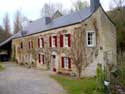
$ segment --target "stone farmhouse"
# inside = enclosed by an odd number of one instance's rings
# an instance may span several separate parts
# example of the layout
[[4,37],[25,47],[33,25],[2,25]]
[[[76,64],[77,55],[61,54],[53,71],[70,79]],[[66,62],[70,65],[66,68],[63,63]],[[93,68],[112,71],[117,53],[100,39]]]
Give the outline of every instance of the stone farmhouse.
[[[56,14],[53,18],[51,17],[44,17],[32,22],[21,31],[16,34],[15,34],[8,39],[2,43],[0,44],[0,48],[6,50],[7,50],[9,57],[16,60],[19,64],[27,64],[36,66],[37,68],[44,69],[49,69],[50,71],[69,74],[78,72],[77,71],[75,62],[73,58],[78,58],[79,58],[79,62],[83,59],[82,72],[82,76],[95,76],[96,74],[96,67],[98,63],[102,64],[104,67],[106,63],[105,58],[106,55],[110,64],[111,63],[116,64],[116,30],[114,25],[103,9],[99,1],[100,0],[90,0],[90,7],[88,7],[82,10],[64,16],[60,14],[56,13]],[[81,57],[82,54],[82,59],[78,57]]]

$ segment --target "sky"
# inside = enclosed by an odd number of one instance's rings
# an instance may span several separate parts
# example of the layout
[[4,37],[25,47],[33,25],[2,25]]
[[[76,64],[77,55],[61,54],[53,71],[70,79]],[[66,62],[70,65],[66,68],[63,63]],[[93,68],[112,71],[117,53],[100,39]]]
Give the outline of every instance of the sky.
[[[55,3],[62,3],[64,9],[70,9],[72,6],[72,2],[76,1],[74,0],[0,0],[0,25],[4,24],[3,23],[3,18],[7,12],[9,14],[11,26],[14,18],[15,13],[17,10],[21,10],[22,14],[27,17],[27,18],[31,20],[35,20],[39,18],[40,18],[40,11],[42,7],[44,4],[49,2],[52,3],[50,2]],[[111,0],[100,0],[101,3],[105,11],[106,9],[106,11],[109,10],[109,7]],[[87,1],[89,3],[90,0],[84,0],[82,1]]]

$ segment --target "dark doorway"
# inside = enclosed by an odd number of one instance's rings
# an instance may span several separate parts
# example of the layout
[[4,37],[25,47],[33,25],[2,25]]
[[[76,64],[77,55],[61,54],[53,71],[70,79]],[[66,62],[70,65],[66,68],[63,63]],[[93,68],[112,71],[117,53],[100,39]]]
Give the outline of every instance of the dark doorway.
[[[11,58],[11,42],[13,41],[10,41],[5,44],[1,46],[0,47],[0,61],[5,62],[5,61],[9,61]],[[3,53],[4,52],[6,53]]]

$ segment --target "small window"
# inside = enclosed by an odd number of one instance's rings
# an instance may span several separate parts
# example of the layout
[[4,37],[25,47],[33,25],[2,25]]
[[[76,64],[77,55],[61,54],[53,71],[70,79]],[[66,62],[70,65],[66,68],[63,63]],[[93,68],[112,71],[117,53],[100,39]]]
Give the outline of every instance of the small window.
[[38,40],[38,46],[39,48],[43,48],[44,46],[44,38],[39,37]]
[[96,46],[96,40],[95,31],[87,31],[86,34],[86,43],[88,47],[92,47]]
[[52,47],[57,47],[57,36],[52,36]]
[[68,47],[68,35],[66,34],[65,33],[64,42],[65,47]]
[[69,61],[68,57],[64,57],[64,68],[67,69],[68,69],[69,62],[68,59]]
[[70,40],[71,42],[70,34],[64,34],[64,47],[70,47],[70,42],[71,44]]

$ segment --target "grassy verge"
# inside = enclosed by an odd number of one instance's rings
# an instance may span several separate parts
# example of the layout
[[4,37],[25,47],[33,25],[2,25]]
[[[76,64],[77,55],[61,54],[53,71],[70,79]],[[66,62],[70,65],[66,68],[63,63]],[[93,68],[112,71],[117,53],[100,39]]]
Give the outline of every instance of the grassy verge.
[[120,82],[124,87],[125,89],[125,64],[120,66],[121,73],[119,81],[120,81]]
[[77,79],[72,79],[67,77],[55,75],[52,75],[51,77],[61,84],[65,90],[66,90],[67,94],[104,94],[104,93],[96,91],[96,79],[94,78],[89,78],[79,79],[75,80]]
[[4,70],[5,68],[0,62],[0,71]]

